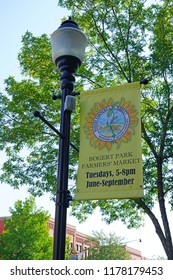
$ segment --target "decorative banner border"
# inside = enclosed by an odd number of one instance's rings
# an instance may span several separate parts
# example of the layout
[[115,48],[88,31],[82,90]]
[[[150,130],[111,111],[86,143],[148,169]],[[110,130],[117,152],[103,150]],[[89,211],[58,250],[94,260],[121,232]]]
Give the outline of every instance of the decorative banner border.
[[143,197],[142,161],[141,140],[140,104],[140,83],[133,83],[114,87],[94,90],[90,91],[82,92],[80,96],[81,115],[80,124],[80,149],[78,170],[77,183],[76,200],[110,199],[137,198]]

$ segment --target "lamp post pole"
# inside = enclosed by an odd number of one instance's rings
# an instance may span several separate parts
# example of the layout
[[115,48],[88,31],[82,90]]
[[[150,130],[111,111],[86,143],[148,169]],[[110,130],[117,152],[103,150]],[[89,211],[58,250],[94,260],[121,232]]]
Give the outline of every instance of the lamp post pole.
[[[62,136],[60,140],[59,149],[59,159],[58,163],[57,182],[56,198],[55,217],[54,241],[54,246],[53,259],[63,260],[65,257],[65,250],[66,228],[66,221],[67,209],[70,198],[68,191],[68,177],[69,157],[69,153],[70,131],[70,124],[71,110],[65,110],[65,102],[66,98],[73,89],[73,83],[70,81],[64,79],[64,73],[63,73],[61,82],[62,98],[61,113],[60,132]],[[70,78],[70,74],[65,78]]]
[[142,240],[140,239],[134,239],[136,240],[131,240],[124,243],[123,245],[127,245],[125,244],[133,242],[137,241],[142,242]]
[[54,240],[53,255],[53,260],[64,260],[65,258],[66,225],[67,208],[69,207],[69,202],[71,199],[70,193],[68,189],[68,180],[69,158],[70,134],[70,123],[71,113],[75,107],[75,98],[73,95],[73,91],[75,79],[73,75],[82,62],[84,55],[86,43],[86,37],[82,31],[78,27],[76,23],[69,18],[69,20],[64,21],[60,27],[51,35],[52,53],[53,60],[59,69],[62,74],[61,79],[61,108],[60,131],[59,157],[58,161],[57,184],[56,194],[55,215]]

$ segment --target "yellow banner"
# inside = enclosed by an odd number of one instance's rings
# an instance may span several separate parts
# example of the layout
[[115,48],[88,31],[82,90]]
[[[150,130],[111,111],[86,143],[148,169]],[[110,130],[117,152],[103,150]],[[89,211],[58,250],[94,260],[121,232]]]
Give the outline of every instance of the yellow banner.
[[122,85],[116,87],[106,88],[82,92],[80,96],[80,106],[81,110],[80,121],[80,147],[77,184],[76,200],[88,200],[111,199],[138,198],[143,197],[142,160],[141,143],[140,100],[140,82]]

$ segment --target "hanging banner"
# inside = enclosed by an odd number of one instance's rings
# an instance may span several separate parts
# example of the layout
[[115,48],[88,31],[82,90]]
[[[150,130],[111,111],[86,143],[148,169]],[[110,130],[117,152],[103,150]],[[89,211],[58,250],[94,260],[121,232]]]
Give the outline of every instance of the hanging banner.
[[80,93],[80,147],[78,171],[77,182],[76,200],[87,200],[137,198],[143,197],[142,161],[141,142],[140,98],[140,82],[113,87],[88,91]]

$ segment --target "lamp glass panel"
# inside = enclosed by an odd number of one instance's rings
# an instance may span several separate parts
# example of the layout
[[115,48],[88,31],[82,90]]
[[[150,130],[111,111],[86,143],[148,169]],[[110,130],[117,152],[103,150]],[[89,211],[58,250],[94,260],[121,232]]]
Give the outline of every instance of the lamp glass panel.
[[82,62],[84,58],[85,50],[86,45],[87,41],[86,37],[83,32],[77,29],[69,27],[65,27],[67,28],[60,28],[55,31],[51,36],[52,52],[52,56],[54,63],[57,58],[58,58],[62,56],[68,55],[76,57]]

